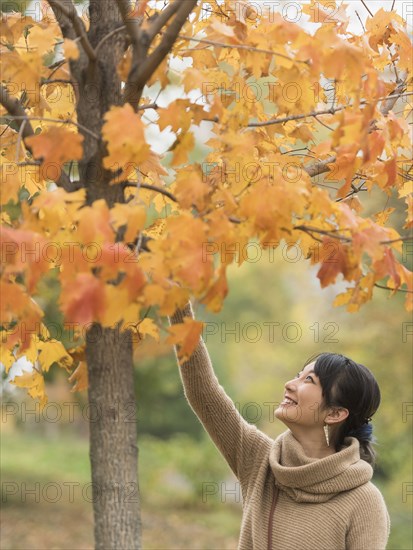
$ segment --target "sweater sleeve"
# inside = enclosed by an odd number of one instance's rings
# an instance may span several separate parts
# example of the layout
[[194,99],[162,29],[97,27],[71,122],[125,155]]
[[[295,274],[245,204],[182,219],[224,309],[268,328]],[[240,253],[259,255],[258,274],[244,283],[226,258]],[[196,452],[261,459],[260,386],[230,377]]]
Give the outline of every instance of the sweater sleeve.
[[[259,454],[271,445],[272,441],[268,436],[246,421],[241,415],[228,395],[220,384],[214,372],[207,349],[201,336],[198,343],[191,357],[180,368],[180,373],[186,397],[190,405],[217,447],[242,485],[248,482],[252,464]],[[183,322],[183,316],[194,317],[190,302],[183,308],[176,311],[170,318],[171,324]]]
[[373,484],[369,482],[369,489],[368,493],[360,495],[356,506],[354,512],[351,524],[347,534],[346,550],[385,550],[390,532],[390,518],[382,495],[378,488]]

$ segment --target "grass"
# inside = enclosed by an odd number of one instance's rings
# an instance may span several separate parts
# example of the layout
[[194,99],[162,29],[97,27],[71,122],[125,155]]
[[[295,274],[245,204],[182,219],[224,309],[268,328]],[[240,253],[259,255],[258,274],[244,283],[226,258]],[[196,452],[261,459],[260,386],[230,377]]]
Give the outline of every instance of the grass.
[[[89,490],[83,498],[82,491],[91,482],[87,438],[68,433],[57,434],[51,438],[17,430],[2,434],[1,458],[2,480],[2,525],[0,544],[1,550],[93,549],[93,513]],[[168,442],[147,436],[140,438],[139,466],[143,529],[143,546],[144,550],[203,549],[236,549],[241,519],[241,506],[229,502],[223,504],[217,496],[204,503],[202,497],[202,481],[226,481],[231,488],[236,480],[228,477],[228,468],[210,441],[195,442],[185,435],[178,435]],[[411,550],[411,494],[402,502],[402,483],[396,480],[380,486],[391,515],[392,530],[387,550]],[[56,502],[52,502],[56,497],[57,486],[63,493]],[[400,473],[400,480],[410,479],[406,471]],[[71,498],[68,482],[74,484]]]
[[[61,434],[51,439],[32,434],[16,431],[3,434],[1,453],[2,481],[2,526],[0,544],[1,550],[93,549],[93,511],[89,492],[82,493],[91,481],[88,451],[88,440],[73,435]],[[195,486],[184,484],[177,477],[173,465],[190,461],[188,456],[190,440],[184,435],[178,445],[150,438],[140,440],[140,483],[142,498],[143,549],[229,549],[236,548],[241,516],[241,508],[214,502],[209,505],[204,505]],[[199,444],[193,451],[195,468],[201,464]],[[204,456],[211,474],[210,449]],[[165,485],[168,475],[172,481]],[[53,502],[58,496],[59,489],[62,496]],[[215,460],[219,464],[221,459],[217,456]]]

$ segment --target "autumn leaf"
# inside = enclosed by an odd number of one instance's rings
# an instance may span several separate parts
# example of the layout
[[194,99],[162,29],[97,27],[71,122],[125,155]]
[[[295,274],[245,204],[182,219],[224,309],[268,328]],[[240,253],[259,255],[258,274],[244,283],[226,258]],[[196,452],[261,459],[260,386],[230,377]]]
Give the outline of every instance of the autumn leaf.
[[60,301],[60,306],[68,322],[77,323],[82,327],[94,321],[99,321],[105,310],[105,297],[104,288],[102,282],[90,273],[78,273],[73,280],[63,284],[63,290]]
[[79,58],[80,54],[76,41],[66,38],[65,37],[63,46],[65,58],[75,60]]
[[40,410],[42,410],[47,403],[48,399],[45,393],[45,385],[43,376],[35,370],[31,372],[26,372],[20,376],[16,376],[10,383],[15,385],[18,387],[27,389],[29,395],[34,399],[38,398],[40,402]]
[[159,342],[160,338],[159,333],[159,329],[157,325],[155,324],[154,320],[148,317],[146,317],[146,318],[139,322],[138,327],[139,333],[144,336],[150,336]]
[[128,104],[121,107],[112,106],[110,110],[105,114],[104,119],[105,122],[102,129],[103,138],[107,142],[108,154],[103,161],[104,167],[112,171],[122,170],[120,178],[126,178],[141,164],[149,158],[150,154],[150,148],[145,139],[144,128],[140,115],[134,112],[133,108]]
[[184,322],[169,327],[168,330],[170,334],[166,341],[168,343],[177,345],[178,356],[182,363],[189,359],[198,344],[200,335],[202,334],[203,323],[188,317],[184,317]]
[[42,159],[43,174],[50,174],[49,177],[58,178],[60,174],[62,166],[68,161],[73,160],[78,160],[82,157],[83,151],[82,144],[84,139],[81,134],[76,134],[64,128],[58,127],[53,127],[37,135],[26,138],[26,143],[32,148],[35,159]]
[[324,237],[322,241],[321,246],[317,248],[317,258],[320,262],[321,266],[317,274],[322,288],[323,288],[335,282],[338,275],[341,273],[346,280],[351,280],[358,271],[358,264],[353,257],[349,248],[342,244],[339,240],[328,237]]
[[173,166],[183,165],[183,164],[187,163],[189,154],[192,150],[195,144],[194,136],[191,132],[187,132],[184,136],[179,136],[175,142],[172,147],[173,153],[171,164]]
[[38,359],[41,367],[44,372],[48,372],[52,364],[56,362],[61,366],[65,368],[69,371],[73,361],[72,357],[69,354],[64,347],[62,343],[54,339],[43,342],[40,341],[37,347],[40,353]]

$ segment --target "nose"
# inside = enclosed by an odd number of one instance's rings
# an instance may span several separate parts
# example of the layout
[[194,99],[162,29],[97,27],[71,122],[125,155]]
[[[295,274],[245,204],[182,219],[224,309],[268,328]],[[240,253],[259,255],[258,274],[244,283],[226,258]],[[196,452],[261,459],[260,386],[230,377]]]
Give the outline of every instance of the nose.
[[291,392],[295,391],[295,389],[294,380],[289,380],[291,381],[286,382],[284,387],[287,391],[291,391]]

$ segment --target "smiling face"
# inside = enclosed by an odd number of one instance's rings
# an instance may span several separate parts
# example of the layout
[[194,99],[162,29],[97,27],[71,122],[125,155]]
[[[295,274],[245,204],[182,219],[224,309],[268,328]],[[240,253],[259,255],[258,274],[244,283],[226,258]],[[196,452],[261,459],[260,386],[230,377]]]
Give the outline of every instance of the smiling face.
[[322,388],[319,380],[314,371],[315,361],[305,367],[296,377],[286,383],[285,386],[284,398],[274,413],[275,417],[285,423],[289,428],[295,425],[306,427],[319,427],[324,425],[324,420],[327,416],[328,410],[324,409],[324,401],[322,395]]

